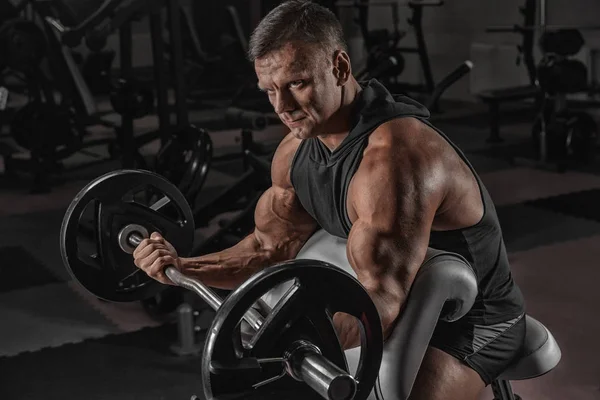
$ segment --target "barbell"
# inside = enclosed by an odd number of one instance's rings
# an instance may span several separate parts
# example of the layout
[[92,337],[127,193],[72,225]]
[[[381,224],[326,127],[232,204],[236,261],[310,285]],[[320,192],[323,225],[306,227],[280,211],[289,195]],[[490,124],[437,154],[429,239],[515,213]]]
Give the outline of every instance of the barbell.
[[[207,286],[170,266],[164,272],[176,284],[196,293],[217,311],[206,339],[202,360],[202,380],[206,399],[245,398],[276,399],[295,397],[304,399],[321,398],[335,400],[366,399],[374,386],[378,374],[383,352],[383,334],[378,312],[365,289],[355,278],[330,263],[312,260],[292,260],[268,267],[253,276],[222,300]],[[193,243],[194,221],[191,209],[182,193],[170,182],[158,174],[140,170],[118,170],[99,177],[88,184],[79,192],[67,209],[61,226],[60,247],[64,264],[73,278],[93,295],[109,301],[136,301],[151,297],[164,287],[135,266],[131,255],[140,242],[152,232],[158,232],[175,247],[181,256],[189,255]],[[361,358],[355,376],[349,373],[346,359],[333,324],[333,314],[342,312],[356,317],[361,331]],[[264,294],[286,282],[294,282],[280,301],[265,316],[252,307]],[[242,319],[255,331],[252,338],[242,343],[241,326]]]

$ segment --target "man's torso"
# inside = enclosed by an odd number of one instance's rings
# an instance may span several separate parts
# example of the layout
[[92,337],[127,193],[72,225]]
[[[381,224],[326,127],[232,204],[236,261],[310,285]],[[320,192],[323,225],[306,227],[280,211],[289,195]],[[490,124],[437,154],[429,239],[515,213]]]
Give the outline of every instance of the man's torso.
[[[338,148],[331,152],[318,138],[302,140],[285,138],[285,153],[289,158],[289,182],[302,206],[317,222],[320,226],[334,236],[347,238],[357,217],[353,205],[353,199],[365,191],[354,183],[354,175],[360,167],[363,156],[373,141],[377,141],[378,129],[386,124],[393,124],[394,139],[391,143],[395,151],[403,152],[408,156],[413,152],[427,152],[433,173],[429,174],[422,183],[424,187],[434,187],[441,184],[444,195],[432,223],[429,246],[435,248],[460,254],[470,262],[477,273],[480,286],[480,294],[471,314],[478,323],[496,323],[522,314],[524,308],[522,295],[512,279],[499,223],[491,197],[463,153],[440,131],[427,122],[428,112],[419,104],[405,97],[406,104],[392,101],[388,93],[377,84],[370,92],[365,91],[371,98],[371,110],[367,101],[356,124]],[[399,192],[405,188],[398,187]]]

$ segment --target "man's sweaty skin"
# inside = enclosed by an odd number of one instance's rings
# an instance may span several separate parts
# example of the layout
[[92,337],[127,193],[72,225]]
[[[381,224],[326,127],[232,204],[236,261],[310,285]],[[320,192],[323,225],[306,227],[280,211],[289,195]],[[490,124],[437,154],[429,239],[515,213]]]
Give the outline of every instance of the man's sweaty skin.
[[133,253],[137,266],[157,280],[165,284],[174,284],[164,275],[164,265],[173,265],[190,277],[198,279],[208,286],[224,289],[234,289],[257,272],[278,262],[293,259],[317,228],[317,222],[301,207],[290,182],[289,173],[292,156],[300,141],[289,135],[279,144],[272,161],[272,187],[265,191],[259,200],[255,210],[255,230],[234,246],[219,252],[190,258],[171,257],[165,240],[157,234],[154,238],[144,240]]
[[[484,214],[481,195],[473,174],[448,143],[433,130],[416,119],[405,118],[385,122],[371,134],[360,165],[350,184],[347,197],[349,217],[353,225],[348,238],[347,253],[350,264],[369,293],[380,314],[385,337],[389,336],[427,249],[430,231],[464,228],[476,224]],[[291,44],[255,62],[260,88],[266,92],[276,112],[292,132],[280,143],[272,163],[272,187],[262,195],[255,212],[256,230],[235,246],[217,253],[198,257],[177,259],[175,267],[213,287],[233,289],[258,271],[277,262],[294,258],[319,225],[301,206],[290,181],[290,164],[301,140],[317,136],[333,152],[348,135],[351,105],[361,88],[352,75],[349,58],[345,52],[337,50],[330,61],[308,44]],[[162,283],[171,283],[162,271],[166,262],[174,260],[161,238],[143,241],[134,254],[138,266]],[[356,321],[351,317],[337,313],[334,321],[344,349],[358,346],[360,337]]]

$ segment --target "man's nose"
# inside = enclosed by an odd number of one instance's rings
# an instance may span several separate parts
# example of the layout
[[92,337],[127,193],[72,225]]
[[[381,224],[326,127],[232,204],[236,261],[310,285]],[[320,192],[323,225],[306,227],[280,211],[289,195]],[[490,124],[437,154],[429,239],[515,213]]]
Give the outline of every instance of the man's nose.
[[295,110],[295,101],[293,96],[282,91],[275,95],[275,100],[273,105],[274,109],[277,114],[281,114],[285,112],[289,112]]

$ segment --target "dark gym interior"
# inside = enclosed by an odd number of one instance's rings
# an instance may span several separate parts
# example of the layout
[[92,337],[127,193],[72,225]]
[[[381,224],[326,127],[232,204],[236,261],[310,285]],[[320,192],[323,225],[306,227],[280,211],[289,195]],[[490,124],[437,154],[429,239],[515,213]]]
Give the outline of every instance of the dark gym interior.
[[[75,260],[78,235],[119,236],[116,227],[93,225],[98,208],[73,207],[76,195],[94,190],[87,200],[98,205],[123,189],[124,170],[149,171],[172,184],[156,190],[176,191],[185,221],[175,228],[179,253],[190,255],[208,254],[234,245],[254,229],[254,207],[271,184],[271,158],[288,130],[257,85],[256,72],[246,56],[250,35],[261,19],[282,2],[273,0],[222,1],[162,0],[0,0],[0,400],[49,399],[141,399],[148,400],[205,399],[205,344],[215,321],[215,308],[187,289],[121,276],[120,284],[140,287],[109,294],[100,275],[112,276],[133,265],[131,256],[105,243],[101,252],[119,252],[99,267]],[[506,386],[486,386],[480,400],[600,400],[600,325],[595,311],[600,304],[598,261],[600,257],[600,153],[598,147],[600,111],[600,3],[596,0],[314,0],[333,11],[342,24],[356,80],[378,79],[394,95],[407,95],[429,108],[432,122],[464,152],[492,196],[502,229],[513,277],[524,295],[527,313],[543,324],[560,348],[560,361],[536,378],[511,380]],[[161,193],[141,193],[144,210],[129,210],[150,218]],[[114,180],[100,191],[88,184],[109,174]],[[66,224],[67,217],[83,219],[79,228]],[[286,390],[290,398],[305,398],[297,393],[295,384]],[[231,293],[216,290],[223,298]]]

